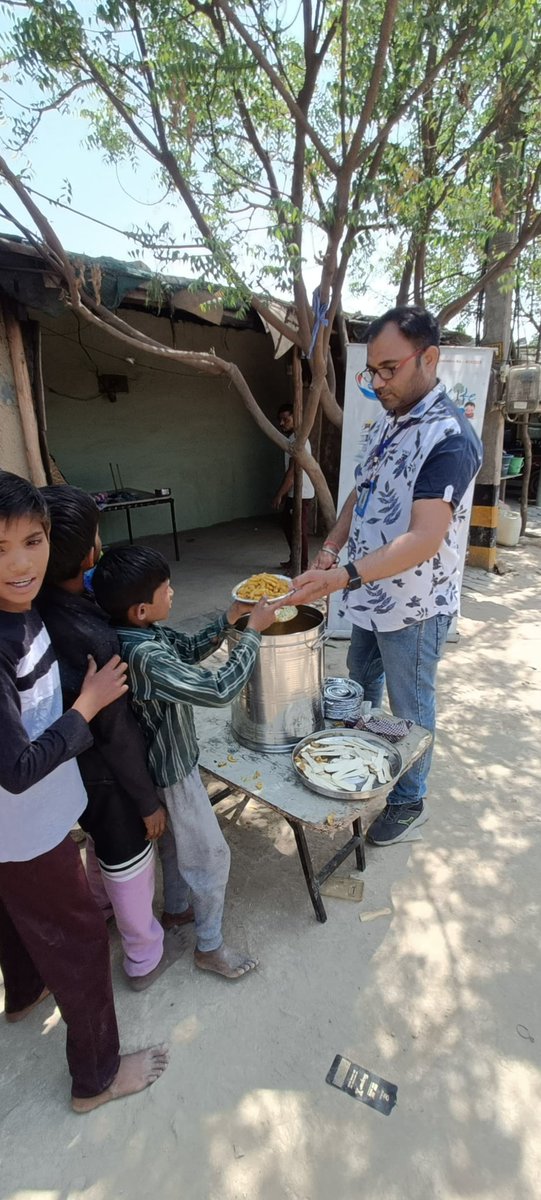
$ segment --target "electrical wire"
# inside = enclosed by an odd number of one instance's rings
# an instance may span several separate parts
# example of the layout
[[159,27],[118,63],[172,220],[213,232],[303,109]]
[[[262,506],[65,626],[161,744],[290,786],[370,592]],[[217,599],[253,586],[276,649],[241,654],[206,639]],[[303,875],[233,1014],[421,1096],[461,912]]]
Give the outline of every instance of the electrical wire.
[[[133,358],[133,365],[130,361],[131,355],[121,356],[105,350],[98,349],[99,354],[124,364],[137,366],[143,370],[149,370],[175,377],[181,376],[187,378],[201,378],[204,372],[183,370],[179,366],[176,370],[159,367],[152,364],[143,363]],[[85,346],[74,338],[41,322],[42,331],[53,336],[63,338],[75,346],[85,350],[92,363],[97,375],[100,369],[94,362]],[[82,400],[99,398],[103,393],[99,393],[97,397],[68,397],[74,399]],[[60,396],[67,395],[63,391],[54,393]],[[54,392],[54,388],[48,387],[49,391]],[[141,351],[144,352],[144,346]]]

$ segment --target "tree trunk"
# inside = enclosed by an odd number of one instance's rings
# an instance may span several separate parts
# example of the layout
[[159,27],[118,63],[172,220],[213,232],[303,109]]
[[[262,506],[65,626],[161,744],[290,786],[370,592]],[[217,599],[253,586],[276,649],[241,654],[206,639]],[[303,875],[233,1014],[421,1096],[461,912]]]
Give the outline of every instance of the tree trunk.
[[[503,387],[498,364],[492,370],[482,435],[483,445],[483,464],[476,482],[472,515],[469,558],[472,565],[494,570],[496,563],[496,539],[505,419],[502,404]],[[505,224],[505,228],[495,234],[489,243],[488,268],[505,255],[515,244],[518,224],[518,214],[510,208],[517,173],[520,169],[520,129],[521,115],[519,107],[510,103],[506,109],[507,117],[506,126],[501,128],[499,140],[501,151],[494,181],[492,199],[495,216]],[[508,361],[511,338],[513,292],[508,272],[487,284],[485,291],[484,331],[481,345],[499,344],[502,349],[501,362]]]
[[[499,363],[492,368],[482,433],[483,449],[483,462],[475,487],[469,559],[471,564],[493,572],[496,564],[496,537],[498,517],[498,502],[501,479],[505,416],[502,406],[502,386]],[[484,331],[481,345],[501,344],[503,349],[502,362],[507,361],[510,346],[513,292],[509,287],[502,288],[500,279],[487,286],[485,297]],[[489,263],[497,258],[513,244],[514,234],[510,231],[496,235],[489,248]]]
[[416,238],[414,234],[410,234],[409,241],[396,300],[396,306],[407,305],[409,301],[413,271],[416,254]]
[[[295,459],[294,464],[294,496],[292,525],[291,572],[293,577],[300,574],[301,566],[302,538],[302,497],[303,469]],[[293,355],[293,416],[295,430],[299,429],[302,421],[303,409],[303,393],[301,360],[298,348],[294,346]]]

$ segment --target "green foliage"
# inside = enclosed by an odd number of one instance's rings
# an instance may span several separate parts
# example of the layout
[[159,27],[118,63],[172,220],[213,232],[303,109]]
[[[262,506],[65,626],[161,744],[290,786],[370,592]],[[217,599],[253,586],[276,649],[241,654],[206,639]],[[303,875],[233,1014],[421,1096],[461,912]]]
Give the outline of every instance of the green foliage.
[[[382,0],[349,0],[345,40],[341,37],[342,3],[323,0],[317,8],[319,28],[302,25],[312,8],[297,10],[283,0],[118,0],[78,5],[67,0],[29,0],[24,8],[14,8],[3,46],[5,70],[21,72],[40,88],[44,105],[76,104],[91,123],[90,142],[112,162],[135,159],[141,146],[156,159],[156,171],[191,214],[194,250],[185,253],[165,244],[164,230],[141,230],[141,244],[156,250],[163,264],[178,263],[218,287],[223,285],[241,306],[248,305],[251,290],[288,293],[301,284],[308,259],[308,234],[320,257],[323,286],[337,303],[345,272],[360,289],[378,243],[373,231],[384,226],[394,237],[385,265],[399,285],[411,258],[418,263],[417,286],[436,307],[462,291],[482,268],[487,240],[506,224],[515,227],[541,149],[538,122],[541,0],[514,0],[505,8],[495,0],[403,0],[399,4],[373,100],[366,113],[385,7]],[[498,212],[493,203],[493,181],[502,170],[508,179],[506,209]],[[10,143],[27,144],[39,115],[18,120]],[[516,143],[503,145],[498,131],[509,122],[509,110],[519,114]],[[426,87],[427,76],[447,54],[450,59]],[[460,53],[452,50],[464,32]]]
[[[466,57],[438,79],[434,87],[415,105],[401,137],[389,145],[379,180],[380,201],[392,220],[397,236],[384,264],[398,288],[401,284],[405,295],[440,309],[474,284],[487,266],[487,250],[499,233],[510,232],[514,237],[540,206],[541,194],[534,175],[541,160],[541,130],[538,117],[541,92],[538,64],[541,45],[540,5],[532,2],[522,5],[512,4],[486,20],[484,53]],[[503,291],[514,284],[513,272],[499,282]],[[527,261],[540,253],[534,244]]]

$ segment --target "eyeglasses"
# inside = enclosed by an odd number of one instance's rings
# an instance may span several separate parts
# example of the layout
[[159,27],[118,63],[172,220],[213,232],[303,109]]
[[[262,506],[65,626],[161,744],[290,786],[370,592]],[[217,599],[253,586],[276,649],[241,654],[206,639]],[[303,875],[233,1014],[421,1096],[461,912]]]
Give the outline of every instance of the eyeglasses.
[[419,357],[424,352],[418,349],[402,360],[393,367],[384,367],[377,369],[367,367],[362,371],[361,376],[365,382],[371,385],[377,375],[384,382],[388,382],[394,377],[401,367],[413,358]]

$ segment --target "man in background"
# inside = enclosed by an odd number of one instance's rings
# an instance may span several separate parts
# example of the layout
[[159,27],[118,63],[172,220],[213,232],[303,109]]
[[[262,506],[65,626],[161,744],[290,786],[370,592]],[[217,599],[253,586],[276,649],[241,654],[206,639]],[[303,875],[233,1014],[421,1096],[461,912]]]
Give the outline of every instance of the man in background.
[[[289,559],[279,564],[284,571],[292,571],[292,548],[294,489],[294,458],[286,452],[285,457],[285,473],[279,488],[272,502],[273,510],[278,511],[282,508],[282,527],[289,546]],[[307,473],[303,471],[302,480],[302,515],[301,538],[301,571],[306,571],[308,564],[308,540],[310,511],[315,493],[313,485]],[[278,409],[277,418],[279,427],[292,444],[296,433],[294,426],[293,406],[285,403]],[[306,440],[306,450],[311,453],[310,442]]]

